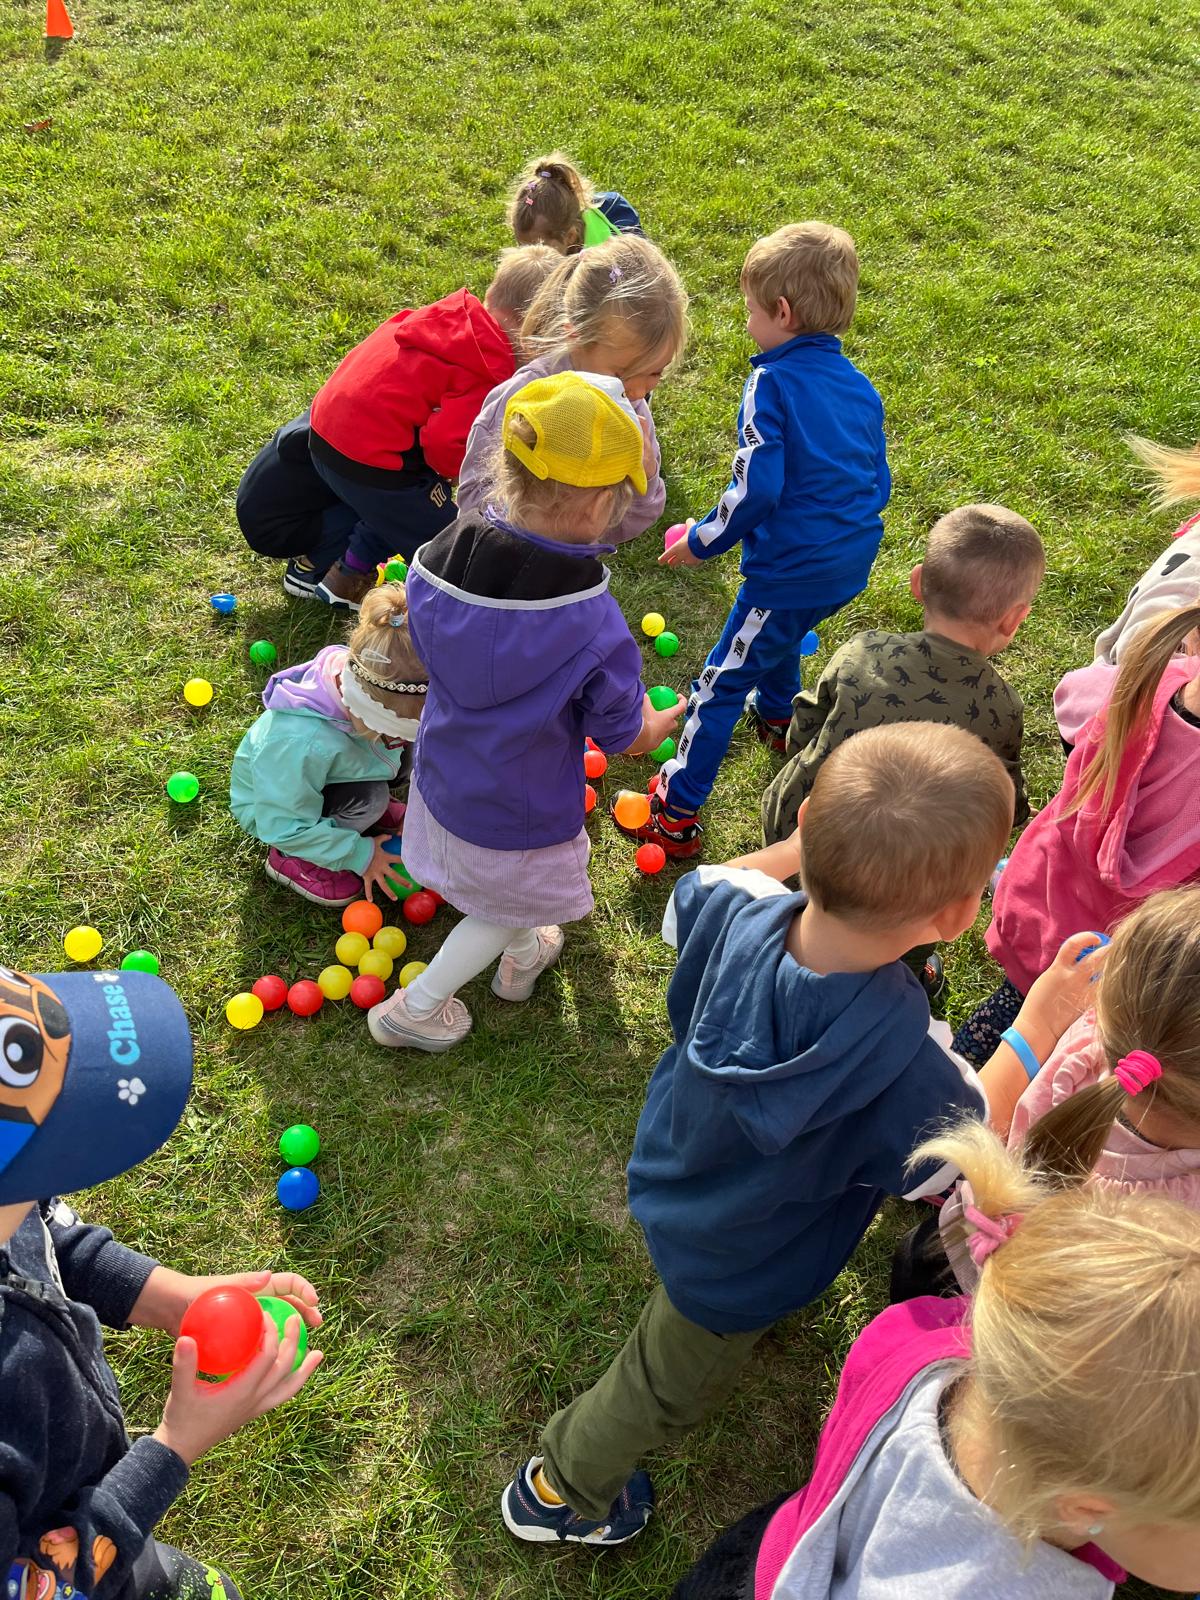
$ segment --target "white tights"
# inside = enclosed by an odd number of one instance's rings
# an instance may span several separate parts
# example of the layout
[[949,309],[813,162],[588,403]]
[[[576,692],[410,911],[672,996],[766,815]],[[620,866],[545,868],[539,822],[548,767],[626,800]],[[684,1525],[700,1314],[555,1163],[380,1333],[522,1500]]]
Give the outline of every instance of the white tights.
[[531,965],[539,949],[536,929],[523,929],[497,925],[475,916],[466,916],[451,932],[430,964],[405,990],[405,1007],[414,1018],[428,1016],[473,978],[477,976],[502,954],[508,953],[521,965]]

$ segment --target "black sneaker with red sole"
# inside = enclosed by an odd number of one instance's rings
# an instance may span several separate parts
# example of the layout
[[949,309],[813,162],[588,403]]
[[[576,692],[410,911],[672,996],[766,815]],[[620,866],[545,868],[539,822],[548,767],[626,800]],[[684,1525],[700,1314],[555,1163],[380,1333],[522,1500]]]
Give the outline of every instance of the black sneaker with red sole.
[[790,723],[790,718],[777,721],[765,718],[759,711],[751,695],[747,700],[745,707],[745,718],[760,741],[775,753],[786,754],[786,738]]
[[650,796],[651,813],[647,822],[637,828],[629,828],[618,822],[610,806],[610,816],[616,828],[627,837],[642,842],[652,841],[659,844],[668,858],[678,860],[693,858],[702,851],[704,830],[697,815],[679,818],[667,814],[656,792]]

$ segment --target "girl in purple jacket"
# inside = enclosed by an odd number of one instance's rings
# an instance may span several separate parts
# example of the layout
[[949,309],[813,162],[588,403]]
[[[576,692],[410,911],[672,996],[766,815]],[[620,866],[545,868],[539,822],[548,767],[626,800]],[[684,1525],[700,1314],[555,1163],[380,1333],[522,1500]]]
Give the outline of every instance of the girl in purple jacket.
[[496,486],[504,508],[465,513],[416,553],[407,584],[411,638],[428,671],[429,687],[416,746],[404,838],[405,867],[464,915],[426,971],[368,1013],[371,1035],[383,1045],[445,1052],[468,1034],[472,1016],[455,991],[500,958],[491,990],[503,1000],[524,1001],[564,947],[560,925],[590,913],[583,757],[588,735],[602,751],[641,754],[654,748],[676,725],[685,703],[656,712],[642,688],[640,652],[613,597],[600,556],[614,548],[602,541],[646,483],[643,430],[618,380],[568,371],[529,383],[507,402]]

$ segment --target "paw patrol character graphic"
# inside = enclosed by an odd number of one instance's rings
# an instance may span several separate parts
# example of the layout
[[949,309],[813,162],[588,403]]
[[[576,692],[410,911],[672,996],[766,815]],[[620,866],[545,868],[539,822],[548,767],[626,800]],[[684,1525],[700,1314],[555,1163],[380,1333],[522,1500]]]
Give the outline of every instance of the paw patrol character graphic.
[[70,1026],[65,1008],[45,982],[0,966],[0,1171],[14,1159],[49,1113],[61,1092],[71,1043]]

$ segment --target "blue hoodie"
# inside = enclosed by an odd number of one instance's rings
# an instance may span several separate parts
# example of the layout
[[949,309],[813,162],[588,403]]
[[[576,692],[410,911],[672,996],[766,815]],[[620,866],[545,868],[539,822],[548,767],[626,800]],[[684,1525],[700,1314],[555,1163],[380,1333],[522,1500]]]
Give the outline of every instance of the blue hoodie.
[[707,866],[679,880],[664,925],[664,937],[677,939],[678,963],[666,997],[674,1040],[653,1071],[628,1170],[629,1203],[672,1304],[686,1317],[716,1334],[762,1328],[811,1302],[836,1278],[888,1195],[914,1199],[944,1188],[954,1174],[930,1164],[909,1176],[904,1165],[912,1150],[938,1123],[965,1113],[986,1115],[986,1103],[974,1074],[931,1038],[928,1004],[916,978],[900,961],[870,972],[820,975],[800,966],[784,949],[790,926],[807,901],[759,873]]
[[881,399],[869,381],[844,354],[835,335],[800,335],[752,359],[739,413],[739,440],[731,482],[717,506],[691,529],[688,546],[696,557],[708,560],[741,541],[744,594],[753,604],[781,609],[843,603],[864,588],[883,535],[881,514],[890,497],[891,479],[887,463]]

